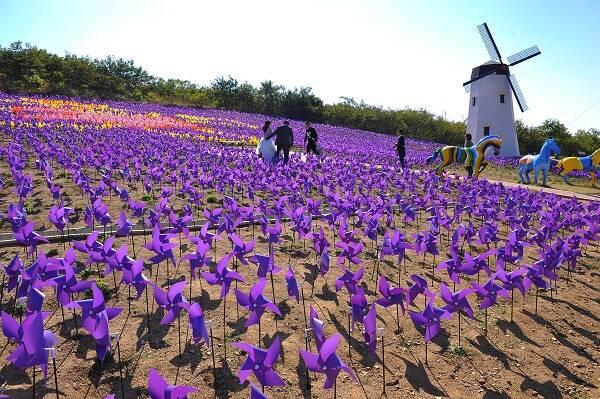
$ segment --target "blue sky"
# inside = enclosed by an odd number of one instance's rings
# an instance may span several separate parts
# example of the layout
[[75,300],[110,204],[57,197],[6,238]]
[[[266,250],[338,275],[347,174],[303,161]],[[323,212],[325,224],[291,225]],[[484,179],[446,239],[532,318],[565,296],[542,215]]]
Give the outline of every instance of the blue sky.
[[110,55],[133,59],[153,74],[168,78],[180,78],[204,84],[219,75],[232,75],[239,80],[254,83],[269,79],[289,87],[306,85],[329,103],[345,96],[392,108],[421,107],[456,120],[466,119],[468,97],[460,85],[469,78],[471,69],[489,59],[476,28],[481,22],[487,22],[504,58],[534,44],[540,47],[542,55],[512,68],[531,108],[523,114],[516,110],[516,117],[530,124],[539,123],[547,118],[558,118],[572,130],[600,126],[600,53],[596,49],[600,40],[600,0],[501,1],[360,1],[344,0],[316,1],[249,1],[245,0],[195,1],[151,1],[131,0],[77,1],[73,0],[23,1],[0,0],[0,45],[7,46],[11,41],[22,40],[59,54],[67,52],[95,57]]

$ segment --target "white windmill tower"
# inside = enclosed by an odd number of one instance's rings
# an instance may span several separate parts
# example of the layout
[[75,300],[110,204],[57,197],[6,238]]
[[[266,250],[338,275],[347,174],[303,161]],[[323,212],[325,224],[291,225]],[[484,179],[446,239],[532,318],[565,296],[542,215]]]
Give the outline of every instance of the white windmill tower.
[[503,144],[499,155],[506,156],[520,156],[515,126],[515,122],[511,90],[522,113],[528,108],[515,76],[510,74],[509,67],[513,66],[541,54],[537,46],[531,47],[508,57],[509,64],[504,63],[494,40],[486,23],[478,26],[478,29],[491,60],[477,67],[473,68],[470,80],[464,83],[465,90],[470,93],[467,132],[472,135],[474,144],[484,136],[489,135],[497,135],[503,138]]

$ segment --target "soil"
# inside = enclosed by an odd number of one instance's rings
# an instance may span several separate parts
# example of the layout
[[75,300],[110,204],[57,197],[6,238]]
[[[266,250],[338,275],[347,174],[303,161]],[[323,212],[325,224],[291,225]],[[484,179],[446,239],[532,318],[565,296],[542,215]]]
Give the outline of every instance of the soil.
[[[232,288],[227,299],[224,327],[223,322],[223,301],[219,299],[219,288],[196,279],[184,290],[185,296],[200,303],[212,325],[215,364],[210,346],[192,344],[186,315],[182,312],[180,336],[177,320],[170,326],[158,326],[164,312],[150,299],[150,333],[147,326],[145,296],[132,300],[129,313],[127,287],[114,287],[113,275],[103,278],[110,291],[109,305],[123,307],[124,312],[111,322],[111,332],[121,332],[120,352],[125,398],[146,398],[148,371],[153,366],[172,384],[197,386],[201,391],[189,398],[211,398],[215,395],[220,398],[245,398],[249,396],[247,384],[239,384],[237,373],[246,355],[229,344],[235,341],[245,341],[266,348],[277,333],[282,341],[282,355],[275,368],[288,385],[278,388],[264,388],[269,398],[332,398],[334,390],[323,390],[323,375],[311,375],[311,390],[307,389],[306,370],[297,351],[304,348],[305,313],[312,305],[325,323],[325,335],[342,334],[337,353],[356,373],[358,384],[342,373],[338,379],[336,393],[339,398],[429,398],[433,397],[522,398],[600,398],[600,252],[597,245],[587,248],[579,263],[580,270],[568,275],[562,270],[556,292],[540,291],[536,307],[535,290],[530,290],[525,298],[515,292],[512,322],[510,300],[502,299],[486,313],[477,310],[475,320],[461,319],[461,347],[458,343],[458,318],[442,321],[443,330],[430,344],[425,345],[420,331],[415,328],[407,314],[400,316],[398,332],[395,308],[377,308],[378,326],[384,328],[385,364],[380,340],[376,355],[367,351],[360,329],[348,331],[348,294],[346,290],[335,293],[335,280],[341,273],[334,256],[328,275],[315,279],[314,250],[296,238],[293,249],[290,229],[285,227],[282,242],[276,248],[276,263],[284,268],[291,264],[299,278],[304,277],[303,289],[305,306],[288,297],[283,272],[274,275],[275,300],[284,317],[278,321],[268,312],[262,317],[260,338],[257,326],[244,327],[248,311],[236,307]],[[94,340],[80,328],[77,337],[71,311],[57,307],[52,289],[46,289],[44,309],[52,312],[45,324],[58,338],[56,364],[60,398],[101,398],[113,392],[120,399],[121,383],[117,353],[100,364],[95,358]],[[14,347],[3,336],[0,340],[0,376],[6,382],[5,393],[16,399],[32,397],[32,370],[19,370],[5,360]],[[453,286],[445,273],[431,270],[431,265],[444,260],[427,255],[424,259],[409,251],[409,259],[402,264],[400,277],[403,287],[412,273],[424,275],[437,291],[442,280]],[[169,269],[169,281],[165,262],[145,273],[164,288],[183,279],[189,280],[189,264],[184,261]],[[365,249],[361,255],[366,272],[363,283],[369,302],[378,297],[375,259],[377,248],[365,241]],[[45,184],[40,175],[32,169],[36,191],[29,203],[36,226],[43,225],[53,201],[38,189]],[[55,398],[54,374],[51,364],[46,387],[38,370],[36,377],[36,397]],[[398,278],[398,268],[391,257],[377,263],[379,272],[395,283]],[[237,287],[246,293],[256,281],[254,265],[237,267],[247,280]],[[143,248],[144,236],[135,237],[135,258],[149,259],[153,254]],[[21,248],[0,249],[0,264],[5,265],[16,252],[26,258]],[[38,248],[59,257],[64,253],[63,244],[46,244]],[[268,254],[268,247],[256,229],[256,253]],[[229,248],[228,240],[217,241],[216,259],[220,259]],[[11,293],[3,296],[1,307],[12,313],[14,302]],[[114,197],[109,203],[111,213],[116,219],[120,210],[120,201]],[[414,224],[405,228],[398,220],[398,228],[409,235],[425,227]],[[66,201],[79,209],[86,205],[79,195],[73,195]],[[0,210],[15,200],[12,193],[0,197]],[[78,188],[64,178],[64,192],[79,193]],[[531,248],[526,251],[525,264],[537,260],[537,255]],[[193,249],[190,242],[183,236],[181,248],[184,253]],[[252,227],[239,231],[245,240],[252,239]],[[130,238],[118,238],[114,248],[126,244],[131,245]],[[95,264],[88,279],[98,279]],[[464,279],[457,289],[469,286],[470,280]],[[273,297],[268,283],[264,296]],[[479,301],[471,296],[471,305],[475,308]],[[423,305],[420,300],[411,310],[417,310]],[[328,229],[324,220],[315,223]],[[183,352],[179,355],[179,335]],[[1,231],[10,231],[5,223]]]

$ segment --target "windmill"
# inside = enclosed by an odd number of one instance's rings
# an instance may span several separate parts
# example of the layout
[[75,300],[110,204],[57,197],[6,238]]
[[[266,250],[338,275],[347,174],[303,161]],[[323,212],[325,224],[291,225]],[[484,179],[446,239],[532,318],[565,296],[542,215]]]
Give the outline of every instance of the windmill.
[[484,135],[497,135],[503,137],[503,144],[499,154],[505,156],[520,156],[515,126],[514,112],[511,91],[521,111],[525,112],[528,108],[521,90],[514,75],[511,74],[509,68],[541,54],[540,49],[536,46],[528,48],[508,57],[508,64],[504,63],[497,46],[486,23],[482,23],[478,29],[491,60],[472,69],[471,79],[463,84],[466,91],[470,93],[467,126],[467,132],[473,136],[473,142],[479,141]]

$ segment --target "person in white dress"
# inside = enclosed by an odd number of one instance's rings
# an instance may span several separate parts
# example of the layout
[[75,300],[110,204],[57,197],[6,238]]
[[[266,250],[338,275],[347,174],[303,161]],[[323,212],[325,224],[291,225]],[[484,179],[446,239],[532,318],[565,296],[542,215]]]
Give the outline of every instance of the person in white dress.
[[274,163],[276,160],[276,148],[274,144],[272,139],[268,138],[272,133],[271,122],[266,120],[262,128],[263,136],[260,141],[256,149],[256,153],[267,163]]

